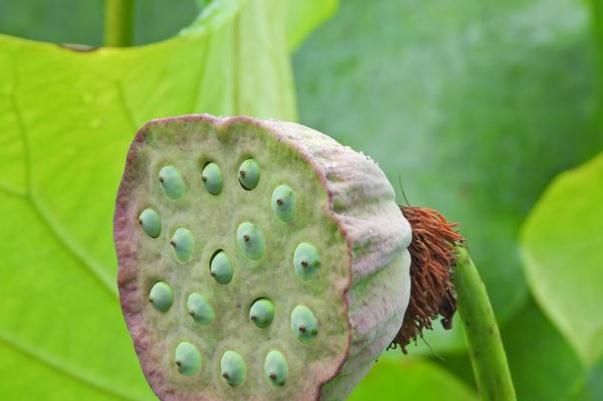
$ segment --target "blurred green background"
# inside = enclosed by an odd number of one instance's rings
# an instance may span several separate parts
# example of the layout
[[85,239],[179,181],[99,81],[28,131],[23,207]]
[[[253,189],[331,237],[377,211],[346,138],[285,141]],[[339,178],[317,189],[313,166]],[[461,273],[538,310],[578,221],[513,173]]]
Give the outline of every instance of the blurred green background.
[[[10,36],[59,43],[102,44],[103,0],[3,1],[0,7],[0,57],[0,207],[0,274],[0,398],[14,400],[153,400],[142,378],[114,295],[115,264],[110,229],[113,200],[127,146],[136,128],[150,118],[190,112],[238,113],[299,120],[374,158],[388,175],[403,203],[402,188],[411,204],[436,208],[460,224],[488,290],[500,324],[519,400],[603,401],[603,230],[603,135],[601,129],[601,6],[599,1],[546,0],[511,0],[506,2],[381,0],[303,1],[256,0],[207,2],[148,0],[136,1],[135,42],[140,45],[176,38],[131,50],[77,53],[51,45],[20,40]],[[352,396],[352,400],[416,401],[477,399],[460,323],[451,331],[433,330],[404,356],[398,351],[387,352]],[[239,25],[240,43],[233,39],[232,25]],[[230,73],[233,51],[241,65]]]

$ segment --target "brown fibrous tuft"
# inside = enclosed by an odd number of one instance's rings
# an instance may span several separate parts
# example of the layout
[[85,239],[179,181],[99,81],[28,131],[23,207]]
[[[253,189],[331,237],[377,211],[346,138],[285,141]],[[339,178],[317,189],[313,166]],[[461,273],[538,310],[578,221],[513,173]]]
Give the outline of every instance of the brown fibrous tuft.
[[464,241],[462,235],[456,231],[457,224],[448,222],[438,211],[432,209],[419,207],[400,207],[401,211],[412,227],[412,241],[409,247],[411,258],[410,274],[411,280],[411,292],[410,299],[401,328],[389,348],[400,346],[403,352],[407,353],[406,346],[412,341],[416,341],[426,329],[432,329],[432,321],[440,317],[442,325],[446,329],[452,328],[452,319],[456,309],[456,296],[451,276],[456,260],[455,245]]

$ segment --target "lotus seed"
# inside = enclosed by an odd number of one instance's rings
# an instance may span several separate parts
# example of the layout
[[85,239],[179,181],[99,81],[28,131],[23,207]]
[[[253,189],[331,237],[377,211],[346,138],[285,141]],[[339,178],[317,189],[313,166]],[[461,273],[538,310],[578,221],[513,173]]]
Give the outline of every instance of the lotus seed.
[[159,180],[162,187],[165,193],[169,198],[173,199],[177,199],[183,196],[186,188],[184,182],[180,173],[174,166],[168,165],[160,169],[159,176]]
[[223,354],[221,361],[221,374],[223,378],[230,386],[235,387],[240,385],[244,382],[246,374],[246,366],[244,361],[241,355],[233,351],[229,350]]
[[232,280],[233,274],[233,270],[231,266],[230,262],[225,252],[220,250],[215,254],[211,260],[210,265],[210,274],[218,283],[223,284],[228,284]]
[[267,355],[264,364],[264,368],[265,376],[268,382],[276,386],[282,386],[286,383],[288,375],[288,364],[286,359],[284,355],[280,352],[276,350],[271,350]]
[[173,304],[173,292],[170,286],[164,282],[156,282],[151,289],[149,295],[149,300],[154,307],[158,310],[162,312],[166,312]]
[[249,258],[253,260],[259,260],[264,255],[265,245],[265,240],[263,234],[255,224],[248,222],[244,222],[239,225],[237,233],[237,243],[242,252]]
[[187,376],[192,376],[199,372],[201,365],[201,356],[199,351],[196,346],[188,342],[183,341],[176,347],[174,359],[175,363],[180,374]]
[[255,301],[252,305],[249,312],[250,320],[252,320],[256,326],[260,328],[264,328],[268,327],[274,318],[274,304],[268,299],[263,298]]
[[295,213],[295,207],[296,203],[295,199],[295,195],[292,189],[287,185],[284,184],[277,186],[273,192],[271,201],[273,210],[279,219],[285,222],[288,222],[294,219]]
[[204,167],[202,171],[202,180],[207,190],[210,194],[217,195],[221,193],[223,185],[223,179],[221,170],[216,163],[211,162]]
[[149,237],[156,238],[161,234],[161,221],[159,216],[155,210],[148,208],[143,210],[139,217],[139,223],[144,231]]
[[189,313],[194,320],[194,321],[203,325],[208,325],[212,323],[214,319],[214,311],[211,305],[207,302],[203,296],[198,293],[193,293],[188,296],[187,302],[187,308]]
[[244,189],[249,190],[254,189],[257,185],[259,181],[260,177],[260,171],[258,163],[253,159],[247,159],[240,165],[239,170],[239,179],[240,183]]
[[181,262],[185,262],[189,260],[191,256],[192,252],[193,240],[191,232],[185,228],[178,228],[175,232],[170,242],[175,254],[176,258]]
[[294,252],[294,265],[296,273],[298,276],[305,280],[309,280],[316,275],[320,267],[320,258],[317,249],[311,244],[303,242],[298,245]]
[[307,307],[303,305],[298,305],[293,309],[291,316],[291,329],[300,342],[308,342],[314,339],[318,333],[318,322],[313,312]]

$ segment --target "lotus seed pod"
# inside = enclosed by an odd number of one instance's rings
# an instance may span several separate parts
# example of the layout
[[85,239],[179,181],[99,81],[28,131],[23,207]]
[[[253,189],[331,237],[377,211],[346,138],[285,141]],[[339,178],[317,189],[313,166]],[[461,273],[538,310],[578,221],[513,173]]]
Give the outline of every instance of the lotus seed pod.
[[288,222],[294,219],[295,213],[295,195],[292,189],[287,185],[284,184],[277,186],[273,193],[271,201],[273,210],[278,218],[285,222]]
[[185,184],[181,175],[179,171],[172,165],[162,167],[159,173],[159,181],[165,193],[168,197],[172,199],[176,199],[181,198],[184,194],[186,189]]
[[187,262],[190,258],[192,253],[193,241],[192,234],[188,229],[184,228],[178,228],[175,232],[170,242],[176,257],[180,262]]
[[156,282],[151,289],[149,295],[149,301],[158,311],[165,312],[172,306],[173,302],[173,292],[170,286],[164,282]]
[[147,208],[140,214],[139,218],[139,222],[144,232],[149,236],[153,238],[157,238],[161,233],[161,221],[159,215],[153,209]]
[[179,373],[186,376],[192,376],[198,373],[201,367],[201,355],[198,349],[191,343],[185,341],[178,344],[174,354],[174,362]]
[[[151,121],[138,132],[129,152],[118,195],[114,223],[114,235],[119,264],[119,288],[121,305],[143,370],[155,393],[164,401],[281,401],[339,401],[345,399],[396,335],[401,325],[410,294],[410,227],[396,203],[393,188],[375,162],[323,134],[297,124],[244,117],[216,118],[204,114]],[[199,355],[199,368],[191,379],[174,362],[176,348],[183,341],[193,344]],[[220,196],[211,196],[200,177],[199,160],[209,159],[220,168],[223,180]],[[157,180],[157,173],[166,166],[176,166],[182,182],[187,184],[176,202],[167,195],[166,186]],[[158,280],[164,280],[173,290],[173,306],[161,314],[149,301],[150,290]],[[151,205],[160,214],[162,227],[161,240],[150,237],[139,225],[140,212]],[[267,327],[259,328],[250,317],[266,313],[255,300],[271,301],[274,315]],[[200,324],[190,313],[202,315],[206,304],[215,312],[210,324]],[[260,180],[242,182],[240,171],[248,178],[261,173]],[[283,207],[294,198],[292,219]],[[197,293],[206,303],[189,297]]]
[[252,305],[249,313],[250,319],[257,327],[261,328],[265,328],[269,326],[272,322],[274,318],[274,305],[270,300],[266,299],[257,299]]
[[290,323],[291,321],[291,329],[294,335],[302,342],[310,342],[317,336],[319,331],[318,322],[313,312],[307,307],[303,305],[296,306],[291,314]]
[[246,373],[246,365],[244,360],[241,355],[233,351],[229,350],[224,353],[220,363],[221,375],[228,385],[235,387],[239,386],[245,381]]
[[257,185],[259,181],[260,177],[260,169],[258,163],[253,159],[247,159],[240,164],[239,171],[239,180],[242,186],[247,190],[253,190]]
[[304,242],[298,245],[295,250],[293,259],[295,270],[298,276],[305,280],[308,280],[314,277],[317,273],[320,266],[320,258],[317,249],[313,245]]
[[219,167],[216,163],[211,162],[205,166],[202,172],[202,180],[204,183],[205,187],[210,194],[217,195],[221,193],[223,185],[223,180],[222,173]]
[[271,350],[267,355],[264,364],[264,368],[265,376],[268,382],[276,386],[282,386],[286,383],[288,375],[288,364],[286,359],[284,355],[280,352],[276,350]]
[[244,222],[239,225],[237,232],[237,242],[242,253],[250,259],[256,260],[260,259],[264,255],[265,247],[265,240],[263,235],[259,228],[255,224],[248,222]]
[[218,283],[223,284],[228,284],[232,280],[233,274],[233,270],[229,260],[225,252],[224,251],[220,251],[214,255],[210,263],[210,274]]
[[212,323],[215,316],[214,311],[211,305],[207,302],[203,296],[198,293],[193,293],[188,296],[187,302],[187,307],[189,314],[194,320],[194,321],[203,325],[208,325]]

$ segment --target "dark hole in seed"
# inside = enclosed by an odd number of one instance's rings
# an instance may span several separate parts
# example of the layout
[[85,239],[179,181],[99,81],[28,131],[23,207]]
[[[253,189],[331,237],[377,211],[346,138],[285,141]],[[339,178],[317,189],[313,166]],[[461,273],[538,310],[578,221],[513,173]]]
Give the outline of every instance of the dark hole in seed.
[[243,178],[245,178],[246,174],[245,171],[241,170],[240,172],[240,176]]
[[164,181],[163,177],[159,177],[159,182],[161,183],[165,182]]
[[249,318],[253,321],[256,321],[257,319],[258,318],[254,315]]
[[306,331],[306,330],[305,326],[299,326],[299,329],[298,330],[303,333],[307,332]]
[[175,363],[179,368],[181,366],[181,362],[180,361],[176,361]]
[[245,234],[244,236],[243,234],[243,238],[245,242],[249,242],[250,238],[249,236]]
[[271,380],[275,380],[277,379],[277,375],[274,373],[270,373],[269,377],[270,377]]
[[202,176],[202,181],[205,182],[207,181],[207,178],[204,176]]
[[172,247],[176,247],[176,242],[172,240],[171,239],[170,244]]
[[302,267],[308,267],[308,262],[304,260],[302,260],[301,263]]
[[229,377],[228,373],[224,372],[222,375],[222,377],[228,380],[229,378]]
[[282,206],[283,204],[283,200],[279,198],[279,199],[276,200],[277,205]]

